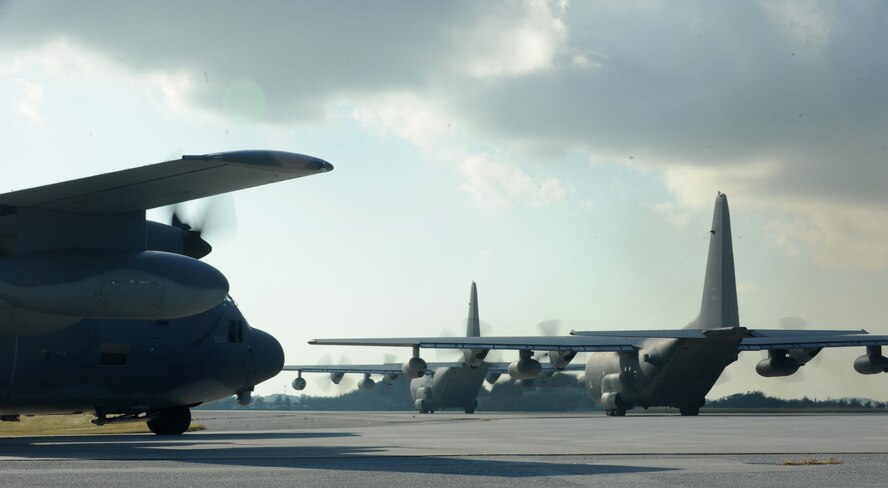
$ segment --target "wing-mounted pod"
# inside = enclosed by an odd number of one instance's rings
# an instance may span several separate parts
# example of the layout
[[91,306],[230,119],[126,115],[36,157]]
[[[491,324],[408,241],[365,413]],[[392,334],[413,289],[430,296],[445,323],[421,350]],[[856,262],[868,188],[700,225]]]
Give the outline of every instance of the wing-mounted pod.
[[888,358],[882,355],[881,346],[866,346],[866,354],[865,354],[855,359],[853,366],[856,371],[861,374],[876,374],[886,372],[888,372]]

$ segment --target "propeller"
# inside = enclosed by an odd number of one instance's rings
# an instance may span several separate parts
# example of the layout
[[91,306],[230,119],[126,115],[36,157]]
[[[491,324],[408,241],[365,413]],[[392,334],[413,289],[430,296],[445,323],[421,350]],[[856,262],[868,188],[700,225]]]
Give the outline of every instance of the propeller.
[[[820,364],[823,355],[821,350],[817,355],[800,368],[797,372],[792,375],[776,378],[781,382],[790,384],[799,383],[805,381],[807,375],[804,371],[806,367]],[[804,319],[797,317],[784,317],[779,320],[779,327],[783,329],[800,329],[804,330],[809,328],[809,323]],[[763,357],[767,358],[767,351],[763,351]]]
[[[184,204],[173,205],[170,225],[185,231],[182,254],[197,259],[203,258],[212,251],[212,246],[204,239],[205,234],[213,234],[218,235],[223,232],[233,230],[236,225],[235,211],[232,196],[223,194],[205,200],[205,203],[193,212],[188,212]],[[189,218],[185,217],[190,213],[196,214]]]
[[563,329],[561,320],[555,319],[550,319],[539,322],[536,326],[542,335],[547,337],[556,336],[566,335]]
[[[351,390],[355,384],[355,380],[352,375],[348,374],[344,375],[338,383],[333,382],[329,374],[323,374],[317,383],[320,389],[326,393],[328,393],[333,390],[340,395],[347,391]],[[330,354],[326,354],[319,359],[317,364],[324,365],[332,364]],[[347,365],[351,363],[348,357],[343,354],[337,364],[342,365]]]

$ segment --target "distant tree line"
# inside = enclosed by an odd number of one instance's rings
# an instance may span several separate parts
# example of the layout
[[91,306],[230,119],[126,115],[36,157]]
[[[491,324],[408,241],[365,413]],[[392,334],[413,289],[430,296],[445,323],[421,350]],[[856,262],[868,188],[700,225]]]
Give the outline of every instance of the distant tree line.
[[[550,378],[524,382],[503,381],[496,383],[489,391],[483,387],[478,396],[478,411],[528,412],[583,412],[598,411],[602,408],[590,398],[582,382],[572,375],[560,374]],[[203,405],[198,409],[235,410],[385,411],[414,411],[414,403],[409,394],[409,382],[402,378],[391,385],[380,383],[370,391],[351,391],[335,396],[283,395],[256,396],[249,406],[240,406],[233,397]],[[704,408],[750,410],[758,409],[779,410],[819,409],[824,410],[888,410],[888,402],[854,398],[818,400],[805,397],[801,399],[785,399],[770,397],[759,391],[734,394],[715,400],[708,400]]]

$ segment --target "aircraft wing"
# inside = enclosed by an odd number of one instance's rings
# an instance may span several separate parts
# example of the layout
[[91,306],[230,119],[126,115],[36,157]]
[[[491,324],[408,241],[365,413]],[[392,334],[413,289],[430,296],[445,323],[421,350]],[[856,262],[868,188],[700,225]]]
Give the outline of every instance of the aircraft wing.
[[282,371],[296,371],[304,373],[358,373],[383,374],[401,374],[401,364],[392,364],[336,365],[285,365]]
[[27,189],[0,194],[0,255],[60,248],[81,248],[144,249],[146,240],[144,210],[333,170],[332,164],[314,157],[278,151],[250,150],[201,155],[184,156],[180,159]]
[[442,349],[484,349],[607,352],[633,351],[641,348],[646,340],[660,338],[672,338],[690,340],[741,340],[739,351],[749,350],[860,346],[888,344],[888,336],[869,335],[865,330],[776,330],[763,329],[757,330],[736,327],[713,329],[686,329],[655,331],[585,331],[580,334],[567,336],[441,337],[322,339],[311,340],[308,344],[395,347],[412,347]]
[[875,346],[888,345],[888,335],[850,334],[840,335],[835,334],[827,335],[803,335],[784,337],[758,337],[744,338],[737,350],[746,351],[781,349],[798,349],[867,346]]
[[130,213],[299,177],[330,171],[334,167],[329,163],[314,157],[288,152],[260,150],[248,150],[201,155],[185,155],[180,159],[17,191],[0,194],[0,215],[8,213],[12,209],[21,207],[75,213],[102,214]]
[[638,348],[641,341],[637,338],[583,336],[557,336],[547,337],[529,336],[523,337],[516,336],[512,337],[443,337],[385,338],[316,339],[308,342],[314,345],[339,345],[393,347],[412,347],[446,349],[493,349],[516,350],[551,350],[585,352],[608,351],[630,351]]

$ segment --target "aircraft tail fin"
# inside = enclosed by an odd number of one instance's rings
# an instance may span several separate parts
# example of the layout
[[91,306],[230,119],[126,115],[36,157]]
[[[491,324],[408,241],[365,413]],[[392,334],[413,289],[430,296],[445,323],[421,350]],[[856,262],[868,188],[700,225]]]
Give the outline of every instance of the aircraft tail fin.
[[477,288],[475,282],[473,282],[471,287],[470,298],[467,322],[466,337],[480,337],[480,322],[478,308]]
[[687,328],[707,329],[727,327],[739,327],[739,318],[729,210],[726,195],[720,192],[716,199],[712,224],[709,249],[700,314],[696,320],[689,324]]

